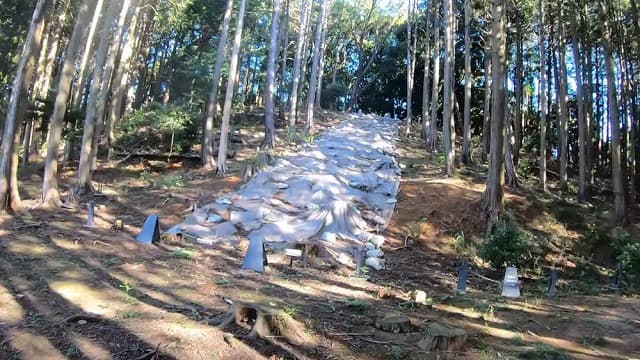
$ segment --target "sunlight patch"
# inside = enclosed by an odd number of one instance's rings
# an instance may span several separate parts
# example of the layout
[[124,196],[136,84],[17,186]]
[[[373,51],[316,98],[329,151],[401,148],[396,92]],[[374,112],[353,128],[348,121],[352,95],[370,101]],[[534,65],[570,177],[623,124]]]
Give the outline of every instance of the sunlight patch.
[[12,347],[19,351],[21,354],[21,358],[26,359],[40,359],[55,360],[60,359],[62,360],[67,359],[44,337],[29,333],[19,333],[13,337],[10,342]]
[[8,289],[1,285],[0,286],[0,323],[4,323],[7,325],[16,325],[21,323],[24,316],[24,312],[21,306],[15,299]]
[[86,312],[101,315],[113,315],[114,309],[110,309],[111,305],[113,305],[113,301],[107,298],[105,298],[103,294],[96,290],[92,289],[81,283],[73,281],[58,281],[50,283],[50,288],[67,300],[81,308]]

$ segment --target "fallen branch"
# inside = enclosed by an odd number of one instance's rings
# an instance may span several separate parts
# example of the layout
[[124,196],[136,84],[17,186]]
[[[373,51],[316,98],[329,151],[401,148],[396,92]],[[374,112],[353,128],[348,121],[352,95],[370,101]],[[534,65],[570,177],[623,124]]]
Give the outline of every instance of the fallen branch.
[[160,345],[160,343],[159,343],[154,350],[151,350],[147,352],[140,356],[133,359],[131,360],[145,360],[153,358],[156,354],[157,355]]
[[358,339],[362,340],[366,342],[377,344],[389,344],[393,342],[391,341],[380,341],[371,339],[358,336]]
[[480,274],[474,271],[469,271],[469,273],[487,281],[498,284],[501,284],[501,282],[496,280],[491,279]]

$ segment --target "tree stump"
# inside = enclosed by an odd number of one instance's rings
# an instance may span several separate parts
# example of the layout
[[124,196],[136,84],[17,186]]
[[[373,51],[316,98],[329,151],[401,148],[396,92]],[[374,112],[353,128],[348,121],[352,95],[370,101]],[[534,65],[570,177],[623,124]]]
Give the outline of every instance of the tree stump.
[[209,324],[218,326],[223,328],[234,323],[240,326],[250,326],[251,330],[247,337],[253,339],[258,338],[282,337],[288,342],[294,345],[308,345],[313,343],[312,336],[306,332],[305,326],[280,309],[261,304],[237,302],[234,302],[226,313],[210,320]]
[[445,326],[434,322],[427,327],[426,336],[418,342],[417,346],[421,349],[430,352],[447,352],[459,350],[465,343],[467,338],[467,334],[465,330]]
[[406,333],[411,332],[412,328],[411,322],[409,318],[405,316],[399,315],[394,315],[381,318],[376,320],[375,327],[383,331],[395,333]]

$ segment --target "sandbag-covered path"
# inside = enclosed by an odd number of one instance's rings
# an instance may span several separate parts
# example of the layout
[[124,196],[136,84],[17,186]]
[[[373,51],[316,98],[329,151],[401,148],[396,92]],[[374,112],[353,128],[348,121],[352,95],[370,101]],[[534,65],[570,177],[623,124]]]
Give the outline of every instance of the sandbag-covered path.
[[387,226],[394,210],[400,182],[400,170],[393,154],[398,132],[397,121],[389,118],[366,115],[352,115],[344,121],[328,129],[314,142],[306,145],[296,154],[277,159],[272,166],[258,173],[237,191],[218,198],[215,202],[199,208],[182,223],[170,228],[169,233],[181,233],[201,244],[213,245],[223,242],[236,242],[237,234],[246,234],[250,242],[249,250],[266,248],[275,251],[312,245],[317,248],[316,254],[325,259],[352,266],[361,258],[368,266],[378,269],[384,268],[384,255],[380,248],[385,239],[379,234]]

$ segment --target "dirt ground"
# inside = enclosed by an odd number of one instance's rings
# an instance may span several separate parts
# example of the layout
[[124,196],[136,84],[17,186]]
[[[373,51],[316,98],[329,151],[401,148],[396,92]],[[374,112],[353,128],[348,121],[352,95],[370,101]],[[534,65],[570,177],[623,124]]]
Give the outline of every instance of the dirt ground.
[[[508,208],[526,223],[530,231],[546,239],[547,255],[540,262],[553,263],[562,271],[556,299],[544,297],[545,284],[539,274],[523,274],[522,297],[516,301],[500,298],[500,276],[473,258],[466,296],[455,296],[458,263],[481,238],[484,228],[480,210],[483,171],[479,168],[463,169],[457,177],[445,179],[436,159],[423,156],[419,139],[411,138],[400,143],[398,158],[404,169],[397,210],[385,235],[389,241],[385,246],[388,270],[367,272],[368,280],[352,276],[353,269],[332,268],[312,261],[272,262],[264,275],[240,270],[247,240],[240,238],[241,247],[207,248],[168,238],[155,245],[138,244],[134,239],[148,214],[159,214],[163,230],[181,221],[195,203],[203,204],[241,185],[240,165],[255,145],[250,138],[232,161],[230,175],[223,177],[191,168],[187,163],[163,170],[136,163],[117,168],[104,163],[95,176],[105,195],[96,199],[96,228],[86,228],[86,210],[79,208],[52,211],[34,208],[24,215],[0,217],[0,359],[398,359],[626,359],[640,356],[640,302],[636,297],[618,294],[607,289],[608,278],[587,286],[574,275],[578,256],[562,251],[559,244],[578,237],[552,217],[553,199],[532,192],[526,186],[507,195]],[[228,310],[226,299],[275,306],[305,326],[310,342],[291,344],[279,336],[250,340],[248,326],[231,325],[220,329],[207,321]],[[468,337],[466,345],[456,352],[428,353],[416,346],[428,325],[435,322],[466,330]],[[376,319],[400,314],[409,317],[413,329],[407,333],[388,333],[375,328]],[[36,166],[23,175],[24,198],[36,199],[42,178]],[[412,302],[414,290],[426,291],[428,298],[424,304]],[[116,218],[125,223],[122,231],[111,228]],[[70,183],[74,173],[64,172]]]

